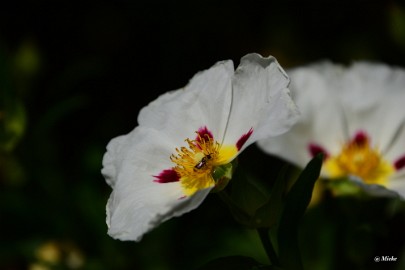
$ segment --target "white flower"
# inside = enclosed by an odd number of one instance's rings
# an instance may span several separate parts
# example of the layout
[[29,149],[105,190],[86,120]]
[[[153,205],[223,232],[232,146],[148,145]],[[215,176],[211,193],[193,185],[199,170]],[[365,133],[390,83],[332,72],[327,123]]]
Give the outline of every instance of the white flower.
[[268,153],[279,156],[301,167],[305,166],[312,156],[321,151],[326,155],[324,165],[322,169],[322,176],[332,179],[343,177],[347,177],[354,180],[362,186],[376,194],[383,192],[387,195],[387,189],[380,188],[383,186],[405,196],[405,87],[405,70],[391,67],[381,64],[362,62],[355,63],[348,68],[327,62],[322,62],[305,67],[295,68],[288,72],[291,79],[291,94],[302,114],[298,123],[287,133],[282,136],[266,139],[258,142],[259,147]]
[[274,57],[264,58],[257,54],[249,54],[242,58],[239,66],[235,72],[232,61],[219,62],[209,69],[196,74],[185,88],[163,94],[140,111],[138,118],[139,125],[127,135],[120,136],[111,140],[107,147],[107,152],[104,156],[102,173],[113,190],[107,205],[107,216],[108,234],[117,239],[139,241],[144,234],[166,220],[175,216],[179,216],[196,208],[216,185],[222,185],[214,175],[218,169],[230,163],[244,148],[260,139],[281,134],[289,129],[296,122],[297,110],[290,97],[288,87],[289,79]]

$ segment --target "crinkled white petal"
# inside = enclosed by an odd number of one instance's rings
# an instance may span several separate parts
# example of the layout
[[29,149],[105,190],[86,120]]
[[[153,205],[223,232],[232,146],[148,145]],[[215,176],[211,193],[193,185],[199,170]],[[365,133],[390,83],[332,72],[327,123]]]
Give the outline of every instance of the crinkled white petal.
[[337,93],[340,87],[338,77],[342,71],[340,67],[331,65],[333,64],[326,62],[316,66],[311,66],[303,68],[292,69],[288,73],[291,79],[290,89],[292,97],[300,111],[300,116],[298,122],[286,133],[281,136],[273,137],[262,140],[258,142],[259,147],[266,152],[280,157],[293,163],[298,166],[303,167],[308,163],[311,157],[307,147],[311,143],[316,143],[324,147],[331,152],[339,152],[340,144],[346,140],[345,121],[344,116],[341,112],[341,105],[337,102],[338,98]]
[[120,240],[132,240],[139,241],[142,235],[169,218],[183,214],[192,210],[198,206],[208,193],[210,189],[204,190],[192,197],[185,198],[179,182],[167,183],[159,183],[153,182],[153,175],[157,175],[162,171],[171,167],[169,156],[172,151],[170,140],[158,131],[143,127],[138,127],[127,135],[116,138],[109,143],[107,152],[104,157],[102,173],[114,189],[107,204],[107,222],[109,235]]
[[232,106],[225,138],[225,144],[235,144],[242,135],[253,128],[253,133],[243,147],[244,148],[259,139],[271,136],[280,135],[289,129],[297,120],[298,112],[296,107],[290,96],[288,86],[289,82],[289,78],[274,57],[264,58],[257,54],[248,54],[241,59],[241,62],[236,71],[233,81],[233,87]]
[[144,126],[163,131],[178,146],[183,145],[186,138],[196,138],[195,132],[201,127],[206,126],[213,133],[215,140],[221,140],[223,136],[231,105],[232,78],[234,73],[233,63],[230,61],[223,61],[216,64],[208,70],[197,73],[185,88],[170,92],[162,95],[140,111],[138,118],[139,125]]

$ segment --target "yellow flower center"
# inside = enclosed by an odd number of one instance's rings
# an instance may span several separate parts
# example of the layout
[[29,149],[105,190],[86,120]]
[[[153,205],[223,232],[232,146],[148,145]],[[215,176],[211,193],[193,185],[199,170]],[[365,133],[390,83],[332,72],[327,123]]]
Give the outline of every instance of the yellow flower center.
[[173,169],[180,177],[180,182],[186,195],[190,196],[199,190],[215,186],[215,181],[212,175],[216,167],[229,163],[236,156],[238,151],[235,145],[225,146],[220,144],[207,134],[201,135],[197,132],[198,136],[196,140],[185,139],[189,147],[181,147],[180,149],[176,148],[176,154],[172,154],[170,158],[176,165]]
[[389,177],[396,169],[388,162],[383,159],[378,149],[371,147],[367,137],[361,137],[361,139],[355,139],[343,146],[341,151],[338,155],[328,158],[325,163],[325,168],[331,178],[336,178],[350,175],[359,177],[365,182],[369,184],[375,184],[386,185]]

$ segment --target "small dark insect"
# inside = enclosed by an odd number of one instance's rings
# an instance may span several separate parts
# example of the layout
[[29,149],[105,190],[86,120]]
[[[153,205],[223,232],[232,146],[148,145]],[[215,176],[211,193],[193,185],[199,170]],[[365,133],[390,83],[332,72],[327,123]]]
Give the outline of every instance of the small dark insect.
[[211,159],[211,154],[209,154],[205,156],[201,159],[201,161],[196,164],[194,168],[196,169],[200,169],[204,167],[209,159]]

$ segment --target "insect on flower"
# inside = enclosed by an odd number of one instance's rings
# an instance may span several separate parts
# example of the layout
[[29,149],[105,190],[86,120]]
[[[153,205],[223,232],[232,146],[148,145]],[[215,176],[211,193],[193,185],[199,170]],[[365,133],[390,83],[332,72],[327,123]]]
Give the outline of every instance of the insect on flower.
[[209,69],[196,74],[184,88],[163,94],[141,110],[138,116],[138,126],[128,134],[112,139],[108,145],[104,156],[102,173],[113,190],[107,205],[107,218],[108,232],[112,237],[123,240],[140,240],[144,234],[168,219],[181,215],[198,207],[210,192],[222,189],[232,177],[233,161],[246,147],[259,139],[278,135],[286,131],[297,121],[297,109],[290,97],[288,87],[289,79],[274,57],[264,58],[257,54],[248,54],[242,58],[239,66],[235,71],[232,61],[220,61]]

